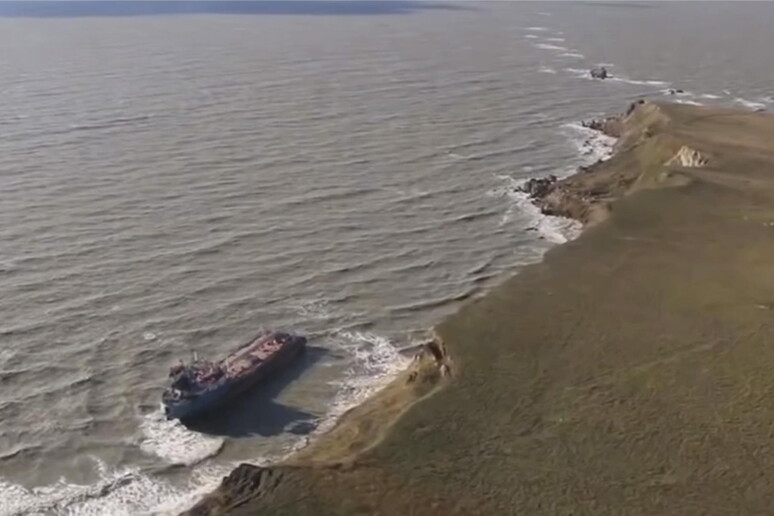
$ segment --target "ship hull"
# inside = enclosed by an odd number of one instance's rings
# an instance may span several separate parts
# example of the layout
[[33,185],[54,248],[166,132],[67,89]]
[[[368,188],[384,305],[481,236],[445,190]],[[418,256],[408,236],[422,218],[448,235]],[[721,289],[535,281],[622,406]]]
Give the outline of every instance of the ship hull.
[[253,370],[241,377],[190,398],[164,402],[164,407],[167,418],[172,419],[191,419],[222,407],[250,389],[279,371],[285,368],[305,350],[307,340],[298,336]]

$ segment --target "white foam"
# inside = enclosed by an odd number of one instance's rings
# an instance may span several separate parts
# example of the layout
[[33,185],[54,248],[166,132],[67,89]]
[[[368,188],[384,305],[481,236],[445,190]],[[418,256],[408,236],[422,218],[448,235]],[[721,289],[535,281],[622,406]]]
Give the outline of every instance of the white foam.
[[534,45],[537,48],[548,50],[554,50],[564,51],[568,50],[564,47],[546,43],[538,43]]
[[572,67],[568,67],[563,70],[569,73],[578,78],[582,78],[590,80],[592,79],[589,70],[573,68]]
[[338,347],[351,355],[353,359],[352,365],[345,371],[343,379],[336,382],[338,391],[327,414],[315,430],[315,435],[328,431],[342,414],[361,403],[381,389],[396,375],[409,365],[410,359],[400,354],[399,349],[385,337],[373,333],[354,331],[337,331],[332,334]]
[[582,228],[580,223],[572,219],[547,215],[543,214],[526,193],[519,190],[528,179],[518,179],[505,175],[497,175],[497,179],[502,182],[501,186],[494,188],[487,193],[494,197],[506,197],[511,201],[500,222],[501,227],[511,222],[516,213],[528,219],[528,226],[536,229],[541,236],[550,242],[557,244],[564,243],[578,236]]
[[668,86],[669,82],[657,80],[640,80],[632,79],[622,76],[613,76],[606,79],[607,81],[624,83],[634,85],[659,86]]
[[734,99],[735,102],[744,106],[749,109],[762,109],[766,107],[765,103],[748,100],[743,98],[738,97]]
[[158,337],[152,332],[147,332],[143,333],[143,339],[147,341],[151,341],[156,339]]
[[554,74],[558,73],[553,69],[549,67],[543,66],[539,69],[540,74],[541,73]]
[[523,37],[529,39],[538,39],[539,37],[539,36],[532,34],[527,34]]
[[[500,222],[500,226],[510,223],[516,214],[527,217],[529,226],[535,229],[544,238],[550,242],[560,244],[568,241],[576,237],[581,233],[582,226],[577,220],[543,214],[526,193],[522,192],[520,188],[528,179],[518,179],[505,175],[495,176],[502,184],[486,193],[493,197],[506,197],[511,201]],[[581,155],[580,164],[586,165],[610,158],[616,140],[601,133],[587,128],[576,122],[562,126],[570,140]],[[554,174],[560,178],[565,177],[574,173],[574,169]],[[532,167],[521,167],[527,172],[531,171]]]
[[327,320],[336,316],[336,315],[328,300],[324,299],[314,299],[305,301],[295,306],[298,314],[305,318],[315,320]]
[[545,27],[537,26],[533,26],[531,27],[526,27],[525,30],[530,31],[541,32],[548,31],[549,29]]
[[699,98],[712,99],[720,99],[721,97],[720,95],[710,94],[703,94],[699,95]]
[[593,163],[599,160],[604,161],[611,158],[616,139],[605,135],[601,132],[590,129],[578,123],[569,123],[562,126],[566,131],[571,143],[572,143],[580,154],[584,165]]
[[565,57],[578,58],[582,59],[586,57],[582,54],[577,52],[565,52],[558,55],[561,57]]
[[351,364],[345,371],[342,379],[332,382],[337,391],[326,414],[320,419],[313,432],[307,436],[301,437],[282,455],[272,461],[283,460],[307,446],[315,439],[332,429],[340,417],[349,410],[359,405],[384,387],[399,373],[407,368],[411,359],[401,354],[399,349],[388,338],[369,332],[334,330],[330,334],[334,347],[351,356]]
[[565,38],[561,37],[548,37],[544,38],[545,41],[554,42],[564,42],[566,41]]
[[699,106],[704,105],[700,102],[688,99],[676,98],[678,99],[674,99],[674,102],[677,103],[689,105]]
[[232,469],[231,465],[220,468],[198,468],[187,480],[186,484],[178,486],[142,473],[136,469],[123,469],[111,471],[99,459],[93,458],[100,481],[90,485],[73,484],[62,479],[51,485],[28,489],[0,478],[0,516],[40,515],[47,514],[65,514],[69,516],[126,516],[149,515],[157,516],[178,514],[217,486],[222,476]]
[[193,465],[217,454],[221,449],[225,442],[223,438],[209,436],[190,431],[177,420],[167,420],[162,411],[159,410],[145,416],[140,423],[140,431],[142,435],[139,445],[142,451],[159,457],[171,464]]
[[0,349],[0,369],[4,366],[16,355],[16,351],[11,349]]
[[[671,84],[667,81],[653,80],[642,80],[632,79],[622,75],[613,75],[605,79],[605,82],[614,82],[634,85],[657,86],[668,86]],[[591,79],[590,70],[568,67],[563,70],[579,78]],[[613,65],[609,63],[600,63],[599,66],[612,67]],[[576,56],[569,53],[564,53],[559,56],[566,56],[581,57],[580,55]]]

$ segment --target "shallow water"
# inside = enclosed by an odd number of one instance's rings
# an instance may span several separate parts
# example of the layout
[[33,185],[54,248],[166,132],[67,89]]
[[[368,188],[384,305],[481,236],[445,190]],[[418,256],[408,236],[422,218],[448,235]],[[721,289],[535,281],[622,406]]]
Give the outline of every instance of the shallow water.
[[[582,118],[618,110],[641,96],[754,108],[773,106],[770,18],[774,7],[764,4],[454,4],[410,2],[295,3],[292,9],[273,2],[234,3],[186,4],[96,5],[62,10],[62,4],[38,4],[32,17],[19,15],[20,4],[0,5],[0,86],[5,110],[0,122],[0,312],[0,513],[129,514],[177,510],[240,461],[262,462],[283,456],[328,428],[337,416],[373,391],[406,363],[397,350],[423,337],[421,333],[469,299],[577,232],[573,222],[543,217],[512,188],[529,175],[570,174],[578,164],[604,156],[606,141],[583,145],[589,134],[574,123]],[[311,349],[301,363],[237,406],[192,431],[160,417],[159,398],[168,366],[194,351],[215,357],[252,336],[261,326],[293,329],[309,334]],[[608,64],[614,79],[602,82],[586,78],[589,66]],[[685,89],[681,96],[665,95],[667,88]]]

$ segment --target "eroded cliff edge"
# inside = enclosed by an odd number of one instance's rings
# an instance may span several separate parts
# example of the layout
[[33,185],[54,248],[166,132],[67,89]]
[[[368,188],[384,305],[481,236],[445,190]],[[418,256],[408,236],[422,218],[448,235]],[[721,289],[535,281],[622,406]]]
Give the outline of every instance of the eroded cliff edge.
[[543,262],[529,267],[437,327],[437,343],[383,393],[347,415],[335,430],[290,463],[267,468],[241,466],[212,494],[195,507],[190,514],[575,514],[767,514],[774,503],[767,467],[774,459],[771,430],[774,419],[774,347],[772,343],[774,287],[774,115],[646,101],[615,120],[621,136],[614,157],[553,184],[534,199],[544,211],[576,217],[589,225],[581,238],[552,250]]

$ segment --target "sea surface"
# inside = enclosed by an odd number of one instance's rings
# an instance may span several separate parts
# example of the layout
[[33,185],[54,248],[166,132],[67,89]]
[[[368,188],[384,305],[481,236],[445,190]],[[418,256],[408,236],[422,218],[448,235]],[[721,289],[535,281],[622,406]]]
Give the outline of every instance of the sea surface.
[[[640,97],[774,110],[774,3],[708,3],[319,1],[303,2],[0,2],[0,515],[60,514],[85,515],[164,514],[182,510],[242,460],[258,464],[280,459],[322,434],[344,412],[378,389],[408,362],[399,350],[421,341],[434,324],[580,230],[575,222],[540,215],[514,188],[528,177],[567,174],[608,154],[610,142],[579,127],[581,119],[619,111]],[[233,407],[190,428],[164,419],[159,402],[169,367],[192,353],[218,358],[263,328],[291,329],[310,335],[310,350],[297,365]],[[589,67],[605,64],[614,76],[605,82],[588,79]]]

